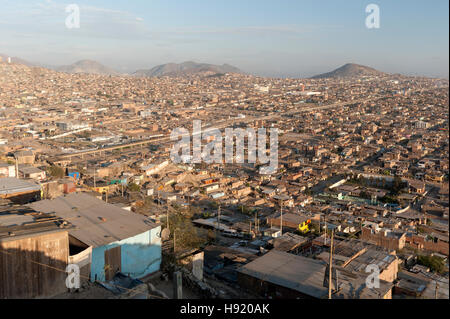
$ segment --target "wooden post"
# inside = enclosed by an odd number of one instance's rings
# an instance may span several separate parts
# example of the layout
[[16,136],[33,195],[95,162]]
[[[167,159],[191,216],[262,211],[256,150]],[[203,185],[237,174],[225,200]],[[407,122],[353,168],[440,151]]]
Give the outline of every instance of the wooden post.
[[218,209],[217,224],[217,233],[221,232],[220,231],[220,218],[221,210],[221,206],[219,205]]
[[283,207],[281,204],[281,212],[280,221],[280,225],[281,237],[283,234]]
[[182,299],[182,276],[181,272],[177,271],[179,272],[175,272],[173,276],[173,284],[174,294],[173,298],[176,299]]
[[169,224],[169,210],[167,210],[166,218],[167,220],[167,229],[169,229],[170,231]]
[[319,216],[319,237],[321,234],[321,216]]
[[329,283],[328,292],[328,299],[332,299],[332,266],[333,256],[332,258],[333,253],[334,235],[334,230],[332,230],[331,239],[330,251],[329,258]]
[[438,293],[439,285],[436,279],[436,285],[435,289],[436,287],[435,292],[435,299],[438,299]]
[[173,241],[174,250],[174,254],[175,254],[176,248],[176,233],[174,228],[174,235],[173,239],[174,243]]

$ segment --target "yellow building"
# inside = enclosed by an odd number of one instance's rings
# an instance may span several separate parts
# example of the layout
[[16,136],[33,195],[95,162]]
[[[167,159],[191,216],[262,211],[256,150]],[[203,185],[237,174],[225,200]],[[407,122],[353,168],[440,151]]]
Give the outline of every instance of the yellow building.
[[304,233],[304,234],[309,232],[310,231],[310,227],[309,229],[311,222],[311,220],[307,220],[302,223],[298,225],[300,226],[298,228],[300,232]]

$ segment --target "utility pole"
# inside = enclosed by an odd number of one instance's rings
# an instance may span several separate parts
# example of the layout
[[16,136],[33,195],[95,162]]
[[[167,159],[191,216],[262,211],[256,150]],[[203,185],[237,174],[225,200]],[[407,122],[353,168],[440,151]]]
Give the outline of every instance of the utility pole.
[[220,204],[218,208],[217,221],[216,237],[217,240],[218,237],[220,225],[220,216],[221,212],[221,208]]
[[[332,299],[332,266],[333,256],[332,258],[333,253],[334,235],[334,230],[332,230],[331,237],[331,241],[329,259],[329,280],[328,285],[329,283],[328,292],[328,299]],[[336,286],[335,288],[337,288]]]
[[18,161],[16,157],[15,160],[15,175],[17,176],[14,176],[18,179],[20,178],[19,176]]
[[281,203],[281,212],[280,221],[280,225],[281,237],[283,234],[283,206]]
[[174,228],[174,239],[173,237],[174,243],[173,241],[174,249],[174,253],[175,255],[176,247],[176,233]]
[[167,229],[169,229],[170,231],[169,224],[169,210],[167,210],[166,218],[167,222]]
[[257,230],[259,234],[260,232],[260,220],[258,218],[258,213],[256,213],[257,217]]
[[319,237],[321,234],[321,215],[319,218]]
[[438,293],[439,285],[437,279],[436,281],[436,285],[435,289],[436,287],[435,292],[435,299],[438,299]]

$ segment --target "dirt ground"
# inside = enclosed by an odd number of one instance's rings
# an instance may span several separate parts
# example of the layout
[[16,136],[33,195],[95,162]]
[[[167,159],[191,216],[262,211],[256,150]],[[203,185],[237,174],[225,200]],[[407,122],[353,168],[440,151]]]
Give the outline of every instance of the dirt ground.
[[88,282],[88,283],[83,284],[81,289],[77,292],[70,292],[68,291],[64,293],[55,296],[51,299],[115,299],[119,298],[111,292],[97,284]]
[[[55,296],[51,299],[120,299],[122,295],[115,295],[111,292],[98,284],[94,283],[86,282],[79,291],[67,292]],[[152,276],[142,280],[146,283],[152,283],[155,288],[160,291],[166,294],[169,298],[173,299],[173,281],[169,278],[167,281],[160,278],[161,273],[157,273]],[[199,296],[183,285],[183,299],[199,299]]]

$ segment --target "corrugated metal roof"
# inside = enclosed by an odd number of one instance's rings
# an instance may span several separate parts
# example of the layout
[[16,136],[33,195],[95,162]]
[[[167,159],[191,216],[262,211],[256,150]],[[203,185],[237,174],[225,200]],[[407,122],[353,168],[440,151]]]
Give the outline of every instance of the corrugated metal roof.
[[68,223],[64,225],[64,220],[51,214],[39,213],[28,207],[20,206],[7,205],[5,206],[0,206],[0,242],[16,240],[40,234],[47,234],[57,232],[66,231],[72,226]]
[[274,250],[239,269],[239,272],[281,286],[289,288],[314,297],[319,298],[327,294],[328,290],[323,286],[323,282],[326,264],[324,262]]
[[0,178],[0,195],[7,195],[17,193],[25,192],[38,191],[42,188],[37,184],[31,181],[9,177],[7,178]]
[[29,205],[33,209],[47,213],[54,212],[57,216],[65,219],[75,226],[75,229],[70,229],[69,234],[86,244],[90,246],[97,247],[106,245],[112,242],[123,240],[145,232],[158,226],[144,216],[129,212],[114,205],[108,204],[96,198],[86,194],[78,193],[57,198],[53,200],[46,200],[33,203]]
[[[328,294],[328,289],[323,286],[325,271],[327,263],[323,261],[317,260],[283,252],[272,250],[267,254],[240,268],[238,271],[244,274],[281,286],[294,290],[306,295],[317,298],[327,298]],[[385,295],[393,286],[393,284],[380,280],[380,288],[375,288],[371,289],[367,288],[365,282],[368,274],[347,271],[340,267],[336,267],[339,274],[339,290],[333,294],[333,299],[346,299],[350,298],[365,299],[378,299]]]

